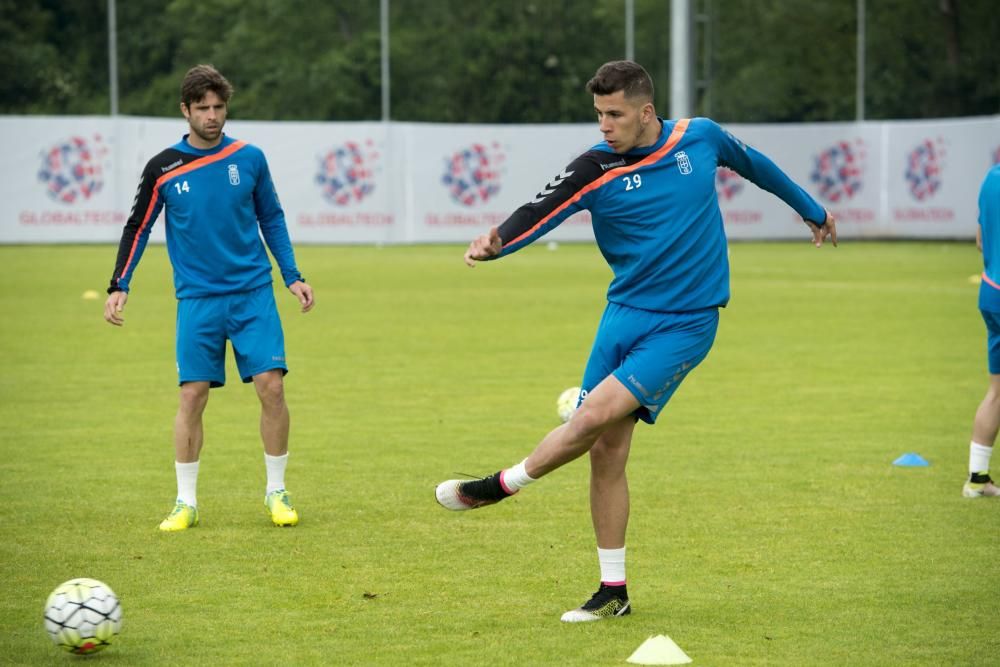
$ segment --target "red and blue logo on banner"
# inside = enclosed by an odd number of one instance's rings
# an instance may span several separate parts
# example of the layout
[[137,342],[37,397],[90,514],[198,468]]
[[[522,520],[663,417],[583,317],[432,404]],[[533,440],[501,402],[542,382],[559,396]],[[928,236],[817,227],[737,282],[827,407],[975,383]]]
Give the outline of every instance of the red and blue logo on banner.
[[716,170],[716,191],[720,200],[725,201],[730,201],[740,193],[744,187],[744,179],[736,172],[727,168],[721,167]]
[[100,135],[95,135],[90,142],[82,137],[76,136],[56,144],[41,154],[42,164],[38,174],[38,180],[45,186],[47,195],[53,200],[68,204],[72,204],[89,199],[103,188],[104,183],[102,162],[107,152]]
[[935,142],[927,139],[915,147],[908,155],[905,174],[905,178],[908,183],[911,195],[918,201],[922,201],[931,197],[939,190],[942,184],[942,177],[944,152],[941,139]]
[[318,157],[319,165],[315,180],[320,187],[323,197],[332,204],[343,206],[361,201],[375,190],[375,184],[373,164],[379,157],[369,139],[363,149],[358,143],[349,141],[340,146],[331,149]]
[[489,148],[477,142],[445,159],[445,171],[441,182],[447,187],[452,200],[465,206],[473,206],[487,202],[501,190],[501,166],[505,157],[498,144],[494,142]]
[[820,196],[830,202],[841,202],[852,198],[862,190],[865,152],[862,139],[856,139],[853,145],[846,141],[838,142],[815,157],[811,180],[817,186]]

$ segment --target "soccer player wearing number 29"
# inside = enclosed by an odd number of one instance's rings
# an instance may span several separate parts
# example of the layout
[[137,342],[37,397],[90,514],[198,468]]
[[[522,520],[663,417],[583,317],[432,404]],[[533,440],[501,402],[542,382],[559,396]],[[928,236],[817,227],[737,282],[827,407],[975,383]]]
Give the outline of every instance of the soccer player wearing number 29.
[[199,64],[187,73],[181,87],[181,110],[191,129],[180,142],[153,157],[145,167],[133,208],[123,232],[103,314],[109,323],[121,327],[131,281],[159,212],[165,208],[167,249],[173,269],[177,300],[176,353],[180,398],[174,433],[178,495],[174,508],[158,527],[165,531],[181,531],[198,524],[196,489],[203,435],[202,417],[211,388],[224,385],[226,340],[231,342],[242,381],[253,383],[261,403],[260,431],[264,446],[267,481],[264,504],[274,525],[295,526],[299,519],[283,483],[288,453],[289,414],[284,396],[283,377],[287,372],[283,333],[273,294],[271,268],[264,242],[274,256],[286,286],[307,313],[314,305],[313,292],[297,269],[283,213],[262,150],[223,134],[232,85],[213,67]]
[[707,356],[717,331],[718,311],[730,299],[727,247],[715,186],[716,167],[726,166],[782,199],[804,219],[818,248],[828,237],[836,245],[835,219],[763,154],[745,145],[707,118],[664,120],[657,117],[653,104],[653,84],[646,70],[632,61],[615,61],[601,66],[588,84],[604,141],[576,159],[530,202],[516,210],[504,223],[475,239],[464,254],[467,265],[508,255],[536,240],[579,210],[589,209],[598,246],[613,271],[606,306],[583,377],[581,402],[569,422],[552,430],[522,462],[478,481],[447,480],[436,487],[436,499],[450,510],[468,510],[497,502],[589,451],[591,468],[590,503],[601,575],[601,584],[589,601],[561,616],[567,622],[599,620],[629,614],[631,607],[626,587],[625,542],[630,503],[625,471],[634,427],[639,419],[652,425],[685,376]]

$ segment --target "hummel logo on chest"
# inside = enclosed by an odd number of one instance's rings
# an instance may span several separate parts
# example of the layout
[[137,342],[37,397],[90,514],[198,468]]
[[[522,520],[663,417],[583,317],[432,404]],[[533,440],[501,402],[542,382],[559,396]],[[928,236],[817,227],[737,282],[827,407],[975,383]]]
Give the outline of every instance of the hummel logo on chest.
[[173,169],[182,165],[184,160],[179,159],[161,168],[161,173],[165,173]]

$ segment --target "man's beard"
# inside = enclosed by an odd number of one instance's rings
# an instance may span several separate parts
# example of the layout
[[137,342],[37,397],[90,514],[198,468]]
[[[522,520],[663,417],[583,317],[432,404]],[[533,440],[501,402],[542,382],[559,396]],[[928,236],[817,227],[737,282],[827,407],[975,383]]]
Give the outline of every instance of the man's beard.
[[[217,140],[222,130],[221,126],[209,131],[203,130],[192,126],[191,129],[200,139],[206,142]],[[210,136],[205,133],[206,132],[214,133]]]

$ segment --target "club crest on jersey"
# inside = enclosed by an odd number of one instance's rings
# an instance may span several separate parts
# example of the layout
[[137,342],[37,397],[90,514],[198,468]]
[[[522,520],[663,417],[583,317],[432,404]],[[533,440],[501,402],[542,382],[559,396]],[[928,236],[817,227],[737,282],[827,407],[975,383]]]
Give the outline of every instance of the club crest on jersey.
[[234,186],[239,185],[240,179],[238,168],[239,167],[235,164],[228,165],[228,170],[229,182]]
[[679,170],[681,174],[686,175],[693,173],[693,168],[690,159],[684,151],[680,151],[675,154]]

